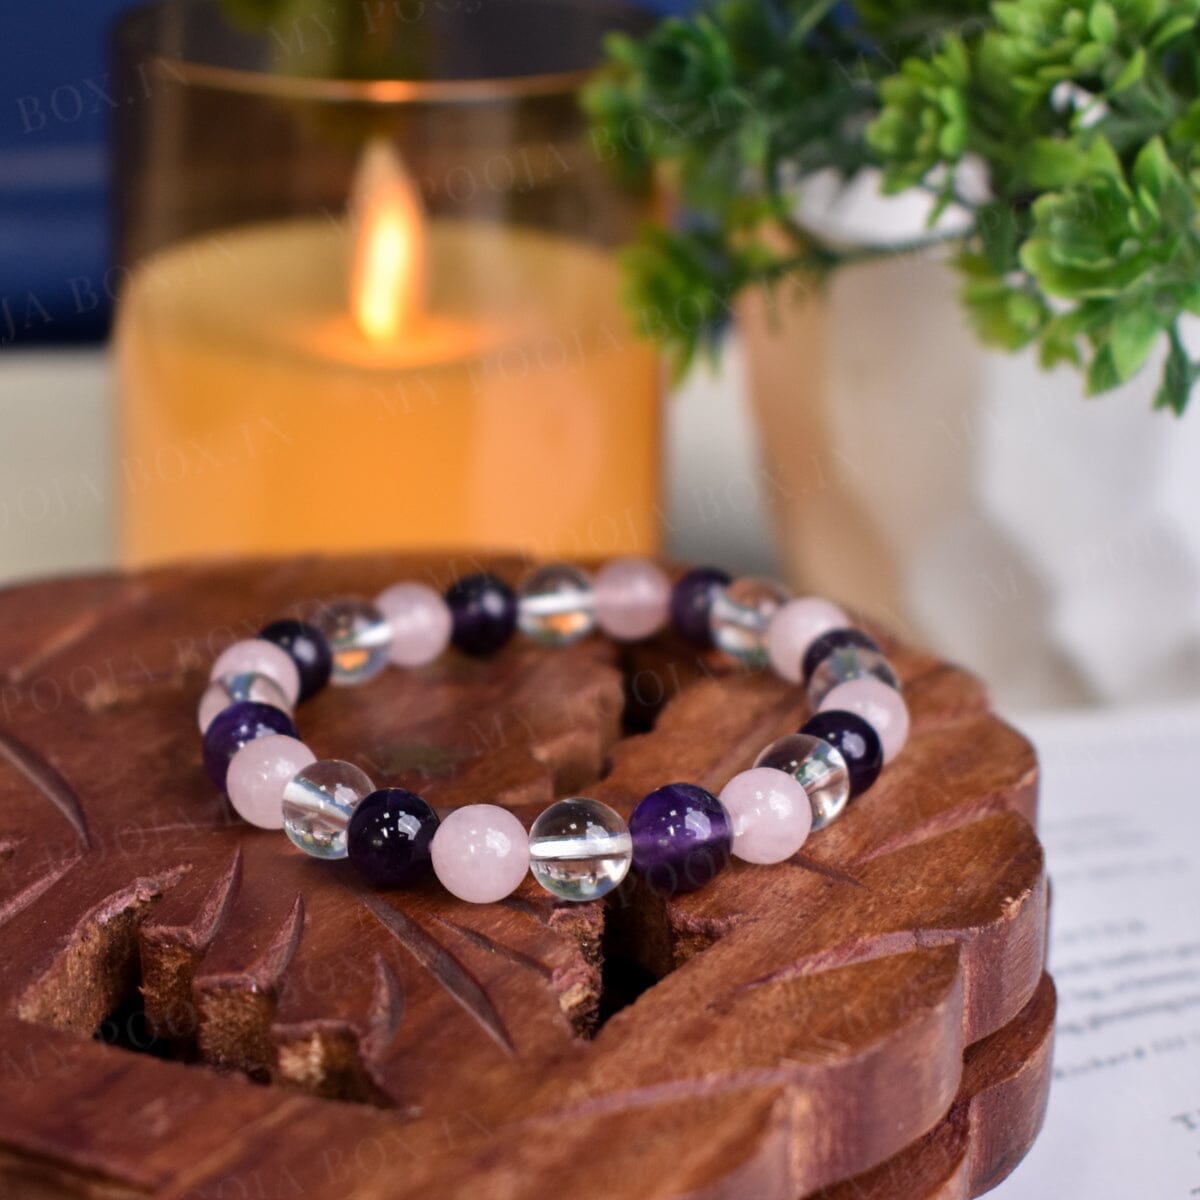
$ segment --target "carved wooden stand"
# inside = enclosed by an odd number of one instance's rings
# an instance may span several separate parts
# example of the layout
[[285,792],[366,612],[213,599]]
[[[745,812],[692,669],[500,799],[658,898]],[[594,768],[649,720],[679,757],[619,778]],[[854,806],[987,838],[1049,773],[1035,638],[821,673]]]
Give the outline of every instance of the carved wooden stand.
[[[631,885],[609,905],[560,906],[530,881],[502,905],[469,907],[429,883],[407,894],[363,891],[345,865],[308,861],[282,837],[234,823],[201,768],[194,711],[214,651],[277,616],[344,593],[372,594],[402,577],[444,583],[477,563],[385,557],[195,567],[47,583],[0,593],[0,1195],[24,1198],[525,1198],[956,1198],[981,1194],[1019,1162],[1041,1125],[1055,1000],[1044,966],[1047,879],[1034,825],[1037,767],[1030,744],[991,714],[975,679],[905,647],[889,646],[916,722],[911,743],[875,786],[792,861],[772,868],[736,864],[704,891],[665,903]],[[301,733],[320,757],[350,757],[380,784],[407,784],[441,807],[484,800],[510,805],[526,822],[555,796],[584,790],[627,813],[645,791],[679,778],[717,789],[767,742],[803,721],[800,691],[669,642],[623,652],[599,639],[551,653],[518,640],[491,662],[449,656],[421,672],[390,671],[362,689],[329,689],[300,710]]]

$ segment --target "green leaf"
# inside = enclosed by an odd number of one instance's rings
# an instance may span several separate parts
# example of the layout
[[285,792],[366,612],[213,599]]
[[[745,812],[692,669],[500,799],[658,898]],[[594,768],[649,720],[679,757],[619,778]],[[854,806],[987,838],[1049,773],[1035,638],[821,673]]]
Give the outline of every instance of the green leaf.
[[1049,369],[1062,363],[1079,366],[1081,360],[1075,334],[1071,330],[1069,323],[1061,318],[1053,318],[1044,326],[1040,341],[1039,361],[1044,368]]
[[[1063,33],[1074,42],[1083,40],[1087,31],[1087,20],[1085,14],[1077,7],[1070,7],[1063,18]],[[1040,25],[1036,25],[1032,23],[1025,31],[1029,37],[1044,37],[1046,32]],[[1043,15],[1038,13],[1039,18]]]
[[1017,265],[1016,258],[1020,235],[1018,216],[1009,205],[998,202],[986,206],[977,213],[976,225],[982,248],[983,256],[993,274],[1002,275]]
[[993,293],[987,287],[973,288],[969,285],[964,289],[963,298],[972,324],[981,338],[988,343],[1012,351],[1028,345],[1037,335],[1042,314],[1041,307],[1034,298],[1026,294],[1008,289],[1002,285]]
[[[1108,390],[1143,368],[1158,341],[1184,312],[1200,312],[1200,0],[856,0],[857,23],[841,20],[841,0],[702,0],[694,15],[661,21],[648,35],[612,42],[608,70],[586,100],[603,156],[642,181],[666,166],[689,218],[687,229],[650,239],[626,259],[630,301],[677,364],[714,342],[738,293],[749,286],[786,284],[806,267],[823,272],[863,254],[824,244],[794,220],[791,182],[829,169],[850,180],[866,166],[879,167],[889,193],[920,187],[941,206],[953,201],[959,162],[978,158],[987,174],[991,199],[966,205],[974,219],[960,264],[964,308],[983,339],[1013,348],[1036,342],[1043,364],[1077,363],[1093,392]],[[1180,409],[1197,378],[1188,356],[1173,355],[1161,402]],[[1073,102],[1062,106],[1053,91],[1061,82]]]
[[1156,408],[1168,408],[1178,415],[1182,415],[1186,408],[1190,397],[1190,391],[1195,381],[1196,371],[1187,354],[1176,326],[1172,326],[1169,332],[1170,348],[1164,366],[1161,384],[1156,394],[1154,404]]
[[771,141],[770,128],[765,120],[750,118],[739,132],[738,145],[741,156],[748,165],[759,167],[766,163],[770,152]]
[[1108,90],[1110,94],[1116,94],[1128,88],[1143,78],[1145,71],[1147,58],[1145,48],[1139,47]]
[[1171,161],[1161,137],[1155,137],[1140,150],[1134,163],[1132,175],[1135,185],[1154,197],[1161,197],[1171,185],[1179,183],[1180,178]]
[[1099,42],[1111,45],[1116,41],[1118,32],[1118,23],[1116,13],[1110,4],[1101,0],[1092,6],[1088,19],[1088,29],[1092,36]]
[[607,56],[614,62],[630,69],[636,69],[640,63],[641,50],[640,43],[628,34],[613,32],[605,36],[604,45]]
[[835,5],[838,0],[806,0],[798,6],[794,25],[790,33],[791,39],[799,44],[814,29]]
[[1200,142],[1200,100],[1194,100],[1183,113],[1169,128],[1169,136],[1173,144],[1181,147],[1186,151],[1190,151],[1196,142]]
[[1190,32],[1197,24],[1196,16],[1194,12],[1188,15],[1183,14],[1170,18],[1163,24],[1155,35],[1150,44],[1151,50],[1158,50],[1174,39]]
[[1104,300],[1086,300],[1067,312],[1060,318],[1072,337],[1085,335],[1094,343],[1101,341],[1101,332],[1111,324],[1112,316],[1111,303]]
[[1074,71],[1081,75],[1089,75],[1099,73],[1109,56],[1109,49],[1105,46],[1094,42],[1084,44],[1077,49],[1071,57],[1070,64]]
[[1087,375],[1087,394],[1094,395],[1113,389],[1120,384],[1121,379],[1113,360],[1111,346],[1105,345],[1095,355],[1089,367]]
[[1154,407],[1158,409],[1170,409],[1177,416],[1182,416],[1187,408],[1190,396],[1190,387],[1183,382],[1178,375],[1170,372],[1164,368],[1162,382],[1154,397]]
[[1047,190],[1061,188],[1094,176],[1122,177],[1121,163],[1110,142],[1104,136],[1091,136],[1086,139],[1036,138],[1028,146],[1022,158],[1022,172],[1034,187]]
[[1161,331],[1161,323],[1156,313],[1148,307],[1133,307],[1119,313],[1113,322],[1109,343],[1113,366],[1120,381],[1125,382],[1143,365]]

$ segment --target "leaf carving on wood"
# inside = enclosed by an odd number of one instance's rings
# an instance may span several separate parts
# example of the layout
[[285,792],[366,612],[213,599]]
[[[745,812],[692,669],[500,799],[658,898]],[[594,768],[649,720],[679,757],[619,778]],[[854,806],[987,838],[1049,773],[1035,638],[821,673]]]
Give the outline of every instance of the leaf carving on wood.
[[[509,1056],[515,1054],[515,1046],[500,1016],[482,985],[453,954],[400,909],[389,904],[381,897],[362,889],[355,889],[360,901],[380,923],[441,986],[450,997],[475,1020],[482,1030]],[[496,947],[482,934],[475,934],[476,938],[490,948]]]
[[[0,594],[0,956],[0,1060],[29,1084],[0,1101],[0,1180],[48,1172],[69,1193],[100,1196],[100,1181],[158,1197],[287,1190],[294,1163],[312,1137],[343,1156],[293,1194],[334,1197],[575,1194],[582,1163],[594,1196],[796,1196],[854,1186],[864,1195],[967,1196],[1028,1146],[1038,1121],[1013,1122],[1008,1107],[1040,1113],[1054,997],[1043,975],[1046,883],[1033,823],[1037,766],[1027,742],[992,716],[972,678],[902,646],[889,645],[915,716],[912,742],[873,788],[790,862],[767,868],[736,864],[705,891],[665,901],[632,884],[605,905],[560,905],[529,881],[504,904],[476,907],[454,901],[430,882],[404,894],[363,889],[346,865],[308,861],[282,837],[237,824],[201,769],[194,712],[207,661],[227,642],[336,594],[373,594],[400,577],[445,584],[459,567],[448,560],[378,557],[184,568],[32,586]],[[300,712],[301,731],[319,757],[351,757],[381,785],[411,786],[440,808],[484,800],[510,806],[527,823],[553,797],[585,790],[627,814],[648,789],[681,778],[716,789],[766,743],[804,720],[803,696],[770,677],[736,671],[669,641],[621,652],[597,639],[555,653],[516,643],[488,664],[458,658],[318,696]],[[92,1030],[136,994],[173,1063],[89,1041]],[[665,703],[649,731],[623,735],[620,720],[627,699]],[[123,1112],[159,1103],[159,1136],[130,1131]],[[911,1193],[879,1191],[887,1170],[913,1182]],[[21,1047],[36,1024],[43,1058]],[[107,1102],[83,1098],[91,1079]],[[519,563],[491,564],[513,578]]]
[[90,834],[78,795],[64,777],[44,758],[12,733],[0,728],[0,756],[30,784],[34,793],[42,796],[59,811],[76,831],[85,851],[90,845]]

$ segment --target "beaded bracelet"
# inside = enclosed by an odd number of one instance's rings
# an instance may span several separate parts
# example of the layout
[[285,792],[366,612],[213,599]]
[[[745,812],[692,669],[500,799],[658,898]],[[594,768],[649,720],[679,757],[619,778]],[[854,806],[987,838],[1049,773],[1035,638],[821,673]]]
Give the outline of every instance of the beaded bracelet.
[[[696,890],[735,857],[754,863],[778,863],[798,852],[809,834],[833,821],[905,745],[909,718],[896,677],[876,642],[850,624],[839,607],[816,597],[791,598],[775,583],[697,567],[672,585],[660,568],[645,559],[620,558],[590,577],[571,565],[548,565],[532,571],[518,593],[486,571],[459,579],[442,595],[422,584],[401,582],[371,601],[353,598],[327,605],[312,624],[285,618],[218,656],[198,709],[205,767],[242,819],[261,828],[282,829],[299,849],[319,859],[345,859],[373,886],[408,887],[432,870],[445,889],[467,902],[495,902],[515,891],[528,870],[553,896],[572,901],[596,900],[618,886],[632,865],[649,885],[664,894]],[[670,783],[640,800],[627,824],[612,808],[582,795],[553,802],[526,833],[516,815],[496,805],[476,804],[454,809],[442,821],[418,794],[396,787],[377,790],[363,770],[345,760],[318,760],[298,736],[291,709],[326,685],[359,685],[391,664],[411,668],[433,662],[450,644],[475,657],[493,654],[519,629],[542,646],[567,646],[598,628],[617,641],[642,641],[667,626],[695,644],[712,644],[749,666],[770,666],[787,681],[804,684],[814,714],[798,732],[776,739],[716,795],[692,783]]]

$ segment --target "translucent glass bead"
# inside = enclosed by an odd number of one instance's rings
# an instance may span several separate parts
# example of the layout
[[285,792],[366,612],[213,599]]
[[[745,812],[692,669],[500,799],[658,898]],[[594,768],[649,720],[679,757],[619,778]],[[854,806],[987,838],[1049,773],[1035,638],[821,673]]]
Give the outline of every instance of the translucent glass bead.
[[816,669],[824,659],[834,652],[849,647],[857,647],[882,653],[881,648],[870,636],[861,630],[847,626],[839,626],[827,630],[811,642],[803,657],[800,676],[807,685]]
[[327,604],[319,613],[316,623],[329,645],[332,659],[331,681],[336,685],[346,686],[360,684],[373,678],[385,668],[388,662],[391,638],[391,628],[385,616],[375,604],[360,598],[347,598]]
[[739,578],[714,596],[710,613],[710,630],[714,644],[724,652],[752,667],[761,667],[767,663],[766,632],[771,616],[787,601],[789,593],[783,586],[771,580],[755,578]]
[[518,624],[522,632],[541,645],[558,646],[570,644],[590,634],[596,625],[594,598],[590,577],[584,572],[567,564],[550,564],[534,570],[522,583],[518,595]]
[[272,677],[255,672],[225,675],[211,683],[202,695],[198,708],[198,722],[201,733],[205,732],[216,717],[230,705],[247,701],[270,705],[285,712],[291,712],[291,707],[284,692]]
[[491,903],[508,896],[521,884],[529,868],[529,846],[527,833],[518,818],[506,809],[490,804],[472,804],[451,811],[438,827],[430,847],[434,871],[444,888],[460,899],[474,903]]
[[356,805],[374,790],[373,782],[359,767],[341,760],[318,760],[304,767],[294,775],[284,788],[282,802],[283,828],[293,844],[311,856],[323,859],[340,859],[347,855],[347,827]]
[[893,688],[898,688],[899,682],[894,671],[878,648],[872,649],[860,644],[846,643],[832,650],[816,665],[807,682],[806,691],[810,704],[814,710],[819,710],[828,694],[836,687],[848,681],[872,677]]
[[546,809],[533,824],[529,836],[530,866],[535,879],[551,894],[569,901],[589,901],[604,896],[618,886],[625,876],[632,862],[632,839],[627,825],[616,811],[595,800],[583,796],[558,801]]
[[635,809],[630,821],[634,860],[638,872],[653,890],[667,894],[695,891],[713,879],[729,862],[733,840],[731,818],[717,797],[698,785],[675,782],[647,794]]
[[248,673],[264,674],[273,678],[287,697],[289,708],[297,703],[300,692],[300,676],[294,660],[285,650],[272,642],[260,637],[236,642],[223,651],[214,662],[209,677],[211,682],[229,675]]
[[850,777],[845,759],[837,748],[822,739],[806,734],[791,734],[778,739],[766,747],[755,760],[754,767],[770,767],[790,773],[803,787],[813,808],[812,828],[817,831],[827,825],[843,811],[850,798]]

